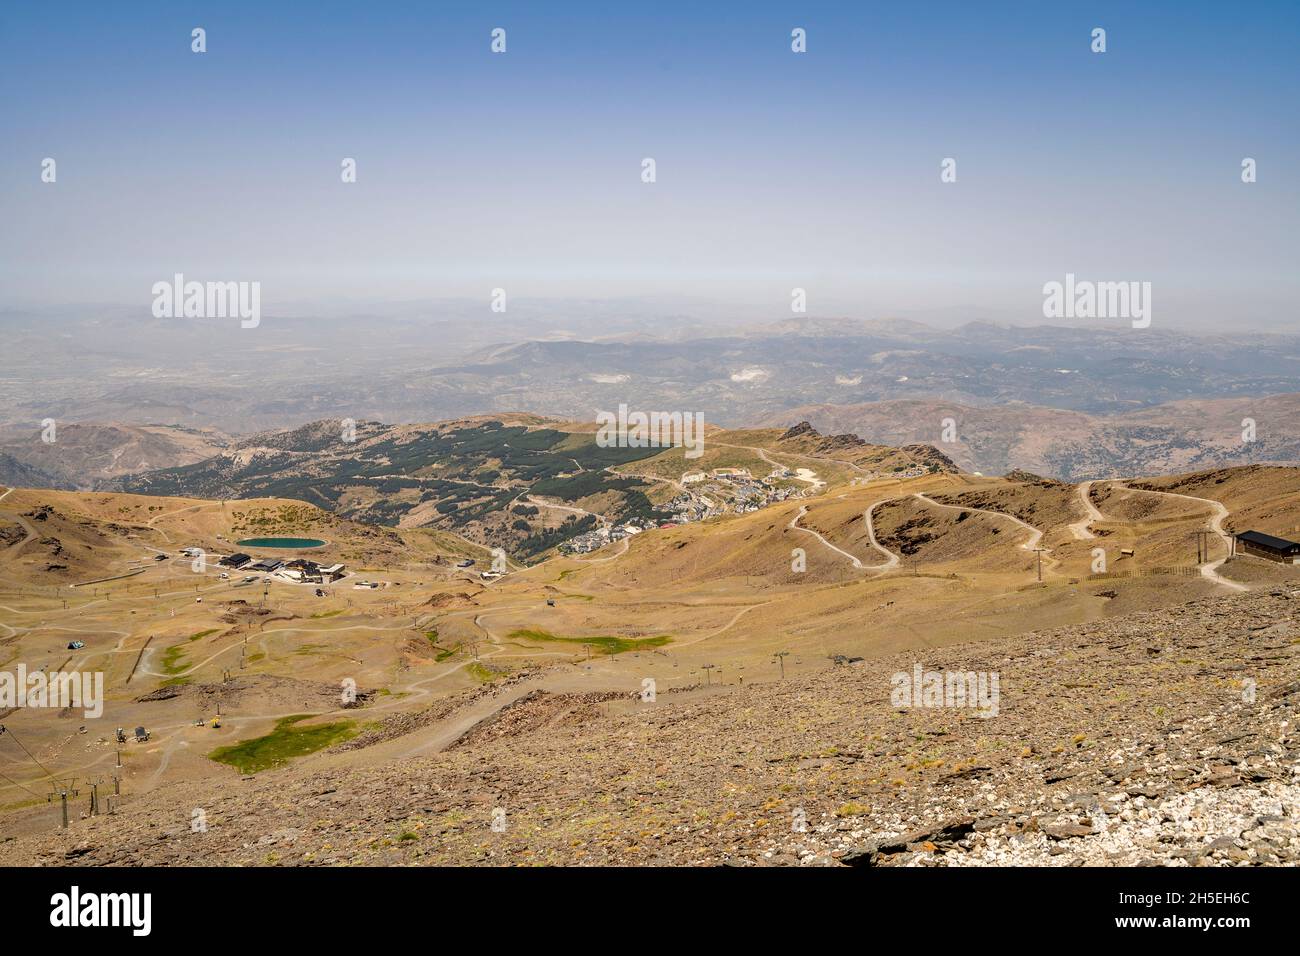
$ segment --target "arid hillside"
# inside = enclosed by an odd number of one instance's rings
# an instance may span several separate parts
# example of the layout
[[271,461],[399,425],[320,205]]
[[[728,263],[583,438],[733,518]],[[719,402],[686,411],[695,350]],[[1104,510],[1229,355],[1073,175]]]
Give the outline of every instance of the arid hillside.
[[[726,458],[694,483],[650,473],[666,463],[662,453],[624,464],[665,495],[734,493],[731,509],[652,526],[581,552],[556,550],[530,566],[510,563],[499,573],[486,549],[450,530],[371,525],[292,498],[216,500],[7,488],[0,492],[0,647],[6,669],[104,674],[103,716],[22,706],[3,714],[0,833],[23,841],[51,839],[50,786],[114,786],[113,814],[89,822],[95,833],[146,805],[160,809],[207,791],[224,817],[256,819],[310,842],[296,815],[303,806],[356,837],[323,838],[300,862],[380,860],[390,838],[405,852],[434,824],[449,860],[495,860],[491,844],[456,843],[473,807],[527,803],[529,847],[539,860],[658,859],[694,862],[830,859],[885,829],[912,830],[954,807],[925,804],[937,779],[929,769],[987,767],[971,778],[1016,793],[1005,814],[1028,826],[1040,801],[1010,756],[1024,752],[1052,769],[1082,748],[1047,738],[1069,727],[1107,747],[1088,756],[1147,753],[1156,739],[1176,739],[1171,714],[1199,735],[1208,728],[1207,689],[1257,670],[1260,693],[1290,661],[1293,592],[1300,589],[1300,567],[1229,554],[1227,533],[1250,526],[1280,534],[1300,523],[1300,470],[1256,467],[1179,476],[1066,484],[1021,472],[1001,479],[959,473],[922,450],[891,450],[803,429],[711,433]],[[999,673],[1007,702],[1032,709],[1024,723],[978,718],[965,729],[873,699],[882,673],[970,661]],[[756,850],[758,833],[801,806],[827,839],[804,852],[783,843]],[[447,819],[407,818],[406,796],[433,792],[408,774],[425,761]],[[313,584],[274,567],[274,559],[345,566],[340,580]],[[965,823],[905,842],[974,851]],[[336,822],[320,773],[362,787]],[[242,831],[221,853],[232,863],[273,844]],[[272,563],[251,574],[219,563],[237,550]],[[644,829],[666,843],[632,846],[634,814],[645,812]],[[1082,816],[1047,815],[1082,840]],[[148,740],[116,742],[114,729],[146,728]],[[146,859],[134,838],[102,849]],[[627,794],[663,798],[637,812]],[[294,801],[265,796],[276,779]],[[402,830],[381,835],[373,811]],[[1235,768],[1256,752],[1227,750]],[[563,799],[539,802],[543,782]],[[562,506],[533,494],[537,509]],[[753,816],[750,797],[773,814]],[[1254,645],[1255,630],[1279,639]]]
[[196,429],[165,425],[140,425],[56,422],[52,432],[37,430],[21,435],[12,427],[0,443],[0,460],[5,456],[40,475],[43,480],[35,481],[0,462],[0,481],[17,485],[85,490],[94,489],[113,479],[139,472],[190,465],[217,454],[230,441],[229,437],[214,429]]
[[[0,844],[6,863],[36,865],[616,864],[938,866],[1006,864],[1189,865],[1293,864],[1300,860],[1297,709],[1300,705],[1300,593],[1277,589],[1104,622],[823,668],[800,678],[660,695],[656,700],[546,690],[540,677],[528,693],[502,687],[505,700],[434,754],[419,751],[442,722],[482,702],[482,693],[437,706],[432,722],[388,720],[369,738],[305,759],[293,769],[173,786],[122,803],[114,814]],[[901,705],[895,690],[917,670],[997,676],[996,713],[964,705]]]
[[[1199,469],[1263,463],[1297,463],[1300,459],[1300,393],[1245,398],[1189,399],[1105,414],[1036,405],[1019,400],[981,406],[919,398],[844,405],[829,404],[802,406],[763,419],[762,424],[776,426],[806,420],[821,431],[849,431],[872,442],[894,445],[916,442],[933,443],[963,469],[992,475],[1021,470],[1068,481],[1127,476],[1180,473]],[[1253,423],[1253,440],[1244,440],[1247,422]]]

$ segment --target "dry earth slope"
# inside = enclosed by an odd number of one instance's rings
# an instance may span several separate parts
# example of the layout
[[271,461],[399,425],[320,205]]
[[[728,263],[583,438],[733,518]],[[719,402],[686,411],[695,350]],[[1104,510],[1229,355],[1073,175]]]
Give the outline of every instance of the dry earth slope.
[[[1294,863],[1300,859],[1297,708],[1300,704],[1300,592],[1281,587],[1072,627],[835,666],[810,676],[705,695],[660,694],[656,704],[615,706],[579,695],[527,694],[451,750],[399,761],[366,759],[386,746],[344,749],[307,758],[295,767],[217,784],[177,784],[122,803],[117,813],[0,845],[6,864],[601,864],[868,865],[1099,864],[1237,865]],[[963,708],[899,708],[890,703],[891,677],[918,664],[928,670],[997,673],[1000,691],[998,716],[983,718]],[[403,718],[412,743],[444,719],[428,726]],[[192,809],[207,813],[207,832],[192,832]]]

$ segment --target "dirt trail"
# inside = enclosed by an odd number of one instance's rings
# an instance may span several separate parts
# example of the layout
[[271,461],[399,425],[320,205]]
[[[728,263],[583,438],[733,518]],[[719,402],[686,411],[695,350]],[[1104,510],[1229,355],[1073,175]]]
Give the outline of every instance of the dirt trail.
[[434,726],[431,732],[418,744],[401,753],[400,759],[423,753],[442,751],[479,725],[492,718],[502,710],[539,688],[540,680],[520,682],[501,694],[486,696],[455,712],[451,718]]
[[638,478],[644,480],[669,484],[678,491],[684,493],[688,491],[685,486],[680,480],[648,474],[629,471],[621,471],[615,470],[615,466],[607,466],[604,471],[616,477],[623,477]]
[[[852,462],[783,450],[778,450],[774,454],[800,459],[825,462],[849,467],[865,474],[870,474],[867,470]],[[719,447],[735,448],[753,452],[763,461],[775,467],[790,469],[789,465],[772,459],[768,454],[769,450],[758,446],[739,445],[731,443],[712,442]],[[798,479],[811,483],[813,487],[824,486],[828,483],[819,478],[808,479],[802,477]]]
[[865,564],[857,557],[833,544],[817,531],[802,526],[798,522],[808,511],[808,505],[801,505],[799,510],[788,524],[789,528],[812,535],[828,548],[849,559],[855,569],[885,573],[900,566],[901,558],[880,544],[875,534],[873,514],[876,507],[892,499],[883,499],[872,504],[864,514],[869,541],[872,547],[884,555],[886,559],[883,563],[872,565]]
[[1077,496],[1087,514],[1085,518],[1068,526],[1074,537],[1079,540],[1092,539],[1096,537],[1090,529],[1091,522],[1104,521],[1104,517],[1092,501],[1089,494],[1093,481],[1089,480],[1081,483],[1077,486]]
[[[444,750],[467,733],[535,690],[547,690],[559,693],[571,688],[572,674],[548,674],[521,682],[503,693],[484,697],[456,711],[447,719],[431,727],[420,743],[397,755],[403,758],[419,754]],[[773,602],[764,602],[739,608],[727,622],[714,630],[688,641],[673,645],[673,651],[689,647],[717,636],[731,629],[749,612],[768,605]],[[512,656],[501,652],[501,645],[496,644],[496,636],[480,619],[491,611],[486,610],[475,616],[475,622],[497,649],[496,653],[481,655],[481,659],[499,656]],[[626,686],[596,687],[584,686],[584,691],[588,692],[601,690],[626,691]],[[570,652],[558,652],[558,656],[570,656]],[[530,652],[529,656],[537,656],[536,652]]]
[[596,564],[612,561],[626,554],[630,546],[631,536],[622,539],[621,543],[622,549],[608,556],[596,558],[586,558],[574,556],[563,556],[582,564]]
[[157,515],[147,520],[146,525],[163,536],[166,543],[170,544],[174,543],[165,529],[156,527],[156,522],[180,514],[212,507],[220,507],[224,502],[208,502],[178,509]]
[[[1042,530],[1010,514],[1005,512],[966,506],[944,504],[927,497],[924,493],[916,492],[914,496],[922,501],[935,507],[953,510],[979,512],[1011,521],[1030,532],[1030,539],[1019,546],[1024,550],[1032,552],[1039,550],[1044,533]],[[1043,561],[1048,566],[1046,570],[1054,572],[1059,568],[1060,561],[1047,555],[1051,549],[1043,548],[1044,554]]]
[[604,516],[577,507],[555,504],[530,495],[525,499],[532,505],[543,508],[565,512],[577,515],[593,517],[603,524],[609,524],[609,519]]
[[886,501],[898,499],[885,499],[874,503],[865,512],[865,518],[869,540],[871,545],[887,557],[885,564],[876,566],[878,570],[885,571],[891,570],[901,565],[901,557],[883,546],[877,540],[874,529],[874,510]]
[[831,550],[836,552],[849,560],[854,568],[858,570],[867,570],[867,566],[863,564],[859,558],[831,543],[822,534],[812,529],[803,527],[797,523],[808,510],[807,505],[801,505],[798,512],[793,516],[788,525],[789,528],[812,535],[825,546]]
[[[5,511],[6,515],[11,518],[23,528],[25,536],[22,541],[5,549],[3,556],[7,560],[17,556],[20,551],[39,536],[36,528],[22,515],[14,511]],[[0,499],[9,494],[10,488],[4,495],[0,495]]]
[[757,604],[741,607],[725,624],[715,630],[690,640],[673,644],[671,650],[678,650],[696,645],[727,631],[737,623],[744,615],[753,610],[769,605],[772,601],[768,601]]
[[1211,581],[1235,591],[1250,591],[1249,587],[1221,576],[1217,569],[1224,564],[1229,556],[1226,541],[1229,536],[1223,527],[1223,523],[1230,515],[1229,509],[1219,501],[1184,494],[1132,487],[1124,485],[1129,490],[1172,497],[1208,505],[1212,510],[1209,523],[1211,531],[1225,540],[1225,553],[1223,557],[1200,565],[1201,574]]

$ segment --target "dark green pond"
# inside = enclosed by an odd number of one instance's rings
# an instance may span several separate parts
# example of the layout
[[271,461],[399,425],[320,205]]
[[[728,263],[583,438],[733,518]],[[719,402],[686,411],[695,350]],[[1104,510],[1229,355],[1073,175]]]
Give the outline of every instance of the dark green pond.
[[255,548],[300,549],[314,548],[322,546],[327,542],[319,539],[288,537],[266,537],[245,539],[237,542],[239,546]]

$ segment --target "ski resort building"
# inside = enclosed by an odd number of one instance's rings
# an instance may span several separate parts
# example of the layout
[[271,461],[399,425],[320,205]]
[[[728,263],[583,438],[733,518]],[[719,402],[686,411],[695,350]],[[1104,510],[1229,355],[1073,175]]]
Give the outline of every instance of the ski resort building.
[[1300,543],[1252,530],[1236,534],[1237,549],[1241,552],[1281,563],[1300,564]]

